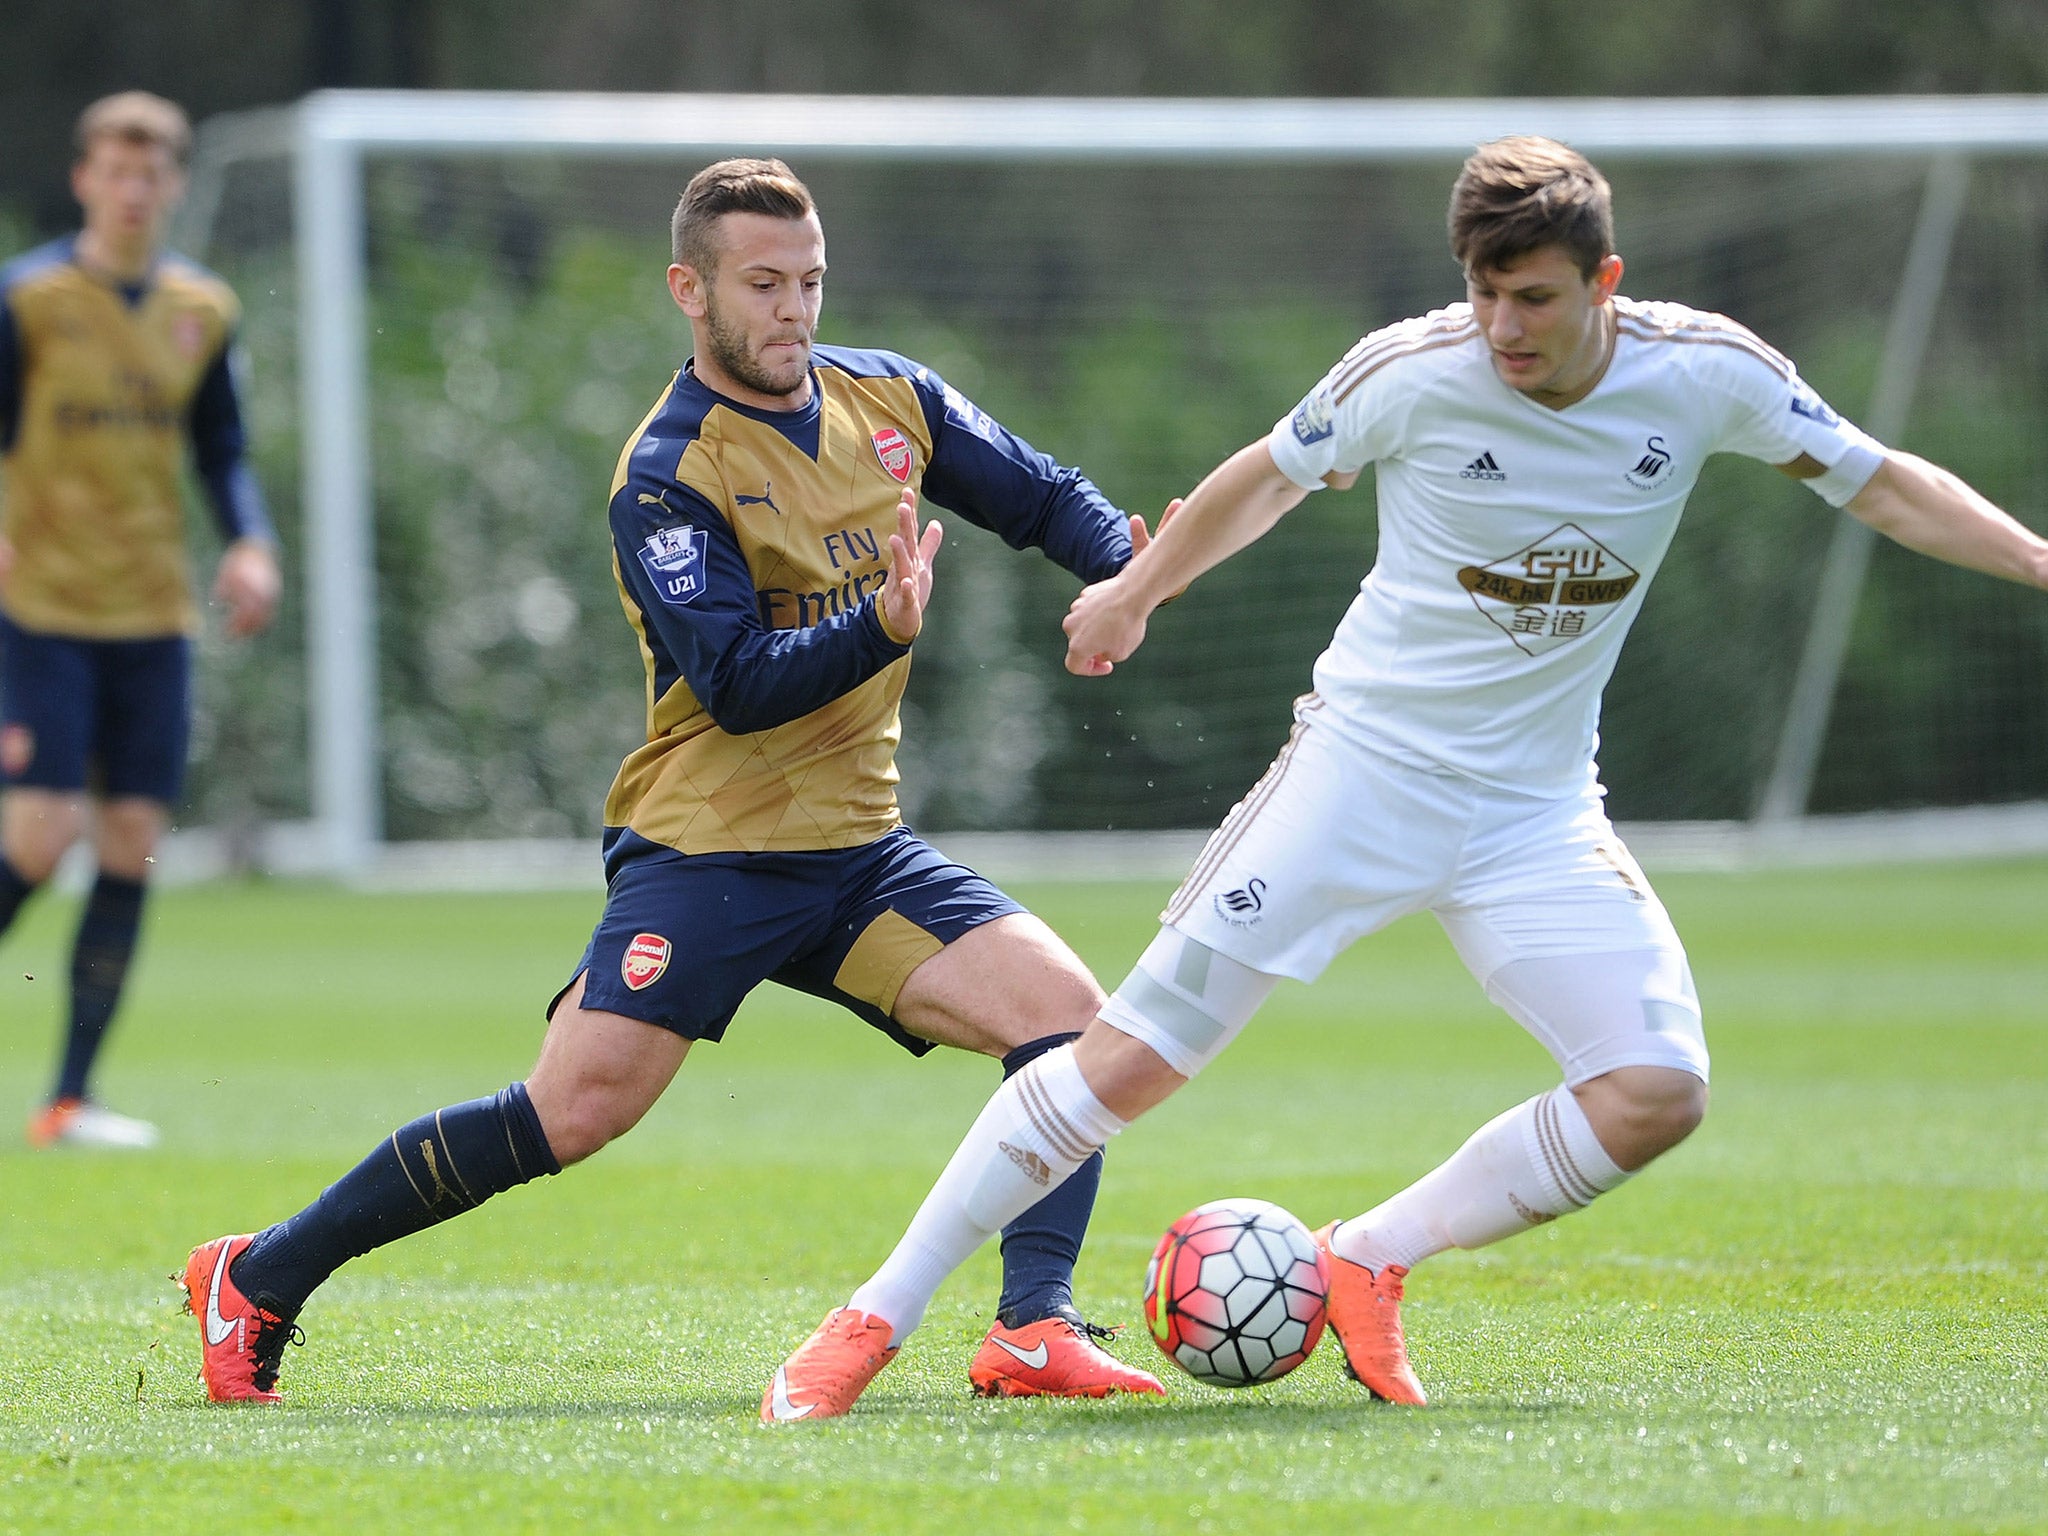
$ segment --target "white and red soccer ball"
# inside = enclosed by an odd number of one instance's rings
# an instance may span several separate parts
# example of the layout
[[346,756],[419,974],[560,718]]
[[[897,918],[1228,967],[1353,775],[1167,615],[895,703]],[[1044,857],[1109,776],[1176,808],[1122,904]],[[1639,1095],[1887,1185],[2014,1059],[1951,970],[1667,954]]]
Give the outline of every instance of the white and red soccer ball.
[[1164,1353],[1196,1379],[1215,1386],[1233,1388],[1277,1380],[1302,1363],[1315,1348],[1325,1326],[1328,1277],[1325,1261],[1304,1224],[1283,1208],[1257,1199],[1227,1199],[1204,1204],[1170,1225],[1154,1252],[1146,1277],[1143,1309],[1152,1335]]

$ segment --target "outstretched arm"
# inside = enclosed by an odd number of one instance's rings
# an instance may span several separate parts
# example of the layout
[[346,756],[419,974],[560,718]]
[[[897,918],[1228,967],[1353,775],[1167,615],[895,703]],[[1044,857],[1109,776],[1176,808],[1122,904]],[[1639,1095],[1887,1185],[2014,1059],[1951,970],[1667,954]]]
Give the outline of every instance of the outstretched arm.
[[1276,467],[1264,437],[1237,452],[1205,478],[1118,575],[1085,588],[1075,601],[1063,625],[1069,639],[1066,669],[1080,676],[1104,676],[1141,644],[1150,612],[1202,574],[1258,539],[1309,493]]
[[1912,550],[1955,565],[2048,590],[2048,541],[2034,534],[1954,474],[1912,454],[1887,449],[1885,460],[1871,479],[1846,505],[1846,510],[1873,529]]

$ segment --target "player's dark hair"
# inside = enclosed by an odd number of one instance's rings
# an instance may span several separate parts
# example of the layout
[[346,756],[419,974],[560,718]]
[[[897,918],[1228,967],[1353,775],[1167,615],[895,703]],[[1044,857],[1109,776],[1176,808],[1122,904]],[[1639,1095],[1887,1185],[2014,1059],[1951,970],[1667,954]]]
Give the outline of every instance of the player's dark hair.
[[808,190],[787,165],[778,159],[734,158],[712,164],[694,175],[680,198],[671,220],[672,261],[692,267],[707,278],[715,273],[719,252],[715,236],[718,218],[728,213],[741,212],[795,220],[812,213],[815,206]]
[[1452,253],[1468,274],[1498,270],[1542,247],[1555,245],[1566,251],[1587,279],[1614,250],[1611,189],[1602,175],[1581,154],[1553,140],[1535,136],[1513,136],[1481,145],[1466,161],[1451,193],[1447,223]]
[[152,145],[164,148],[181,167],[187,163],[193,137],[188,117],[178,105],[162,97],[143,91],[128,91],[101,98],[87,107],[78,120],[75,131],[77,161],[86,160],[94,143],[106,137],[137,145]]

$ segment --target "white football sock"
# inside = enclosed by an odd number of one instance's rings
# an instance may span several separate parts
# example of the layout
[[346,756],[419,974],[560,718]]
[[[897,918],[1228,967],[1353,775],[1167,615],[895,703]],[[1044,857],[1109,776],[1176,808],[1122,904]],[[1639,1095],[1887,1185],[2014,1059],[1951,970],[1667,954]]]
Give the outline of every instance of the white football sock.
[[1339,1225],[1331,1245],[1339,1256],[1377,1271],[1390,1264],[1408,1267],[1447,1248],[1479,1248],[1583,1207],[1631,1177],[1608,1157],[1572,1092],[1563,1085],[1501,1114],[1476,1132],[1450,1159],[1412,1185],[1366,1213]]
[[848,1306],[891,1323],[894,1346],[916,1328],[939,1285],[989,1237],[1041,1200],[1126,1125],[1101,1104],[1085,1082],[1070,1046],[1049,1052],[1008,1079],[984,1108],[927,1197],[897,1247],[873,1277],[855,1292]]

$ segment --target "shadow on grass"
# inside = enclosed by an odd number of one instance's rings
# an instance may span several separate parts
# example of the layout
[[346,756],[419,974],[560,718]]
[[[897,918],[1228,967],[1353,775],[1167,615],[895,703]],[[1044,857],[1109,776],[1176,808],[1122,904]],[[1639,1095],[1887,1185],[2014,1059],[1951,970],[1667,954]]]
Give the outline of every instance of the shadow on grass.
[[[942,1403],[881,1399],[860,1407],[844,1420],[773,1427],[773,1433],[800,1439],[820,1432],[844,1436],[867,1430],[896,1432],[908,1427],[970,1428],[996,1435],[1026,1431],[1039,1441],[1082,1440],[1110,1431],[1137,1442],[1247,1432],[1293,1436],[1319,1431],[1394,1433],[1425,1436],[1510,1422],[1537,1423],[1576,1411],[1570,1404],[1490,1399],[1416,1411],[1360,1396],[1339,1402],[1185,1399],[1156,1403],[1127,1400],[988,1402],[968,1398]],[[378,1422],[457,1425],[476,1422],[531,1423],[654,1419],[678,1425],[757,1419],[759,1398],[751,1394],[715,1392],[674,1399],[588,1400],[571,1399],[467,1405],[366,1400],[344,1405],[218,1405],[202,1403],[151,1404],[151,1412],[272,1415],[295,1426],[347,1431]]]

